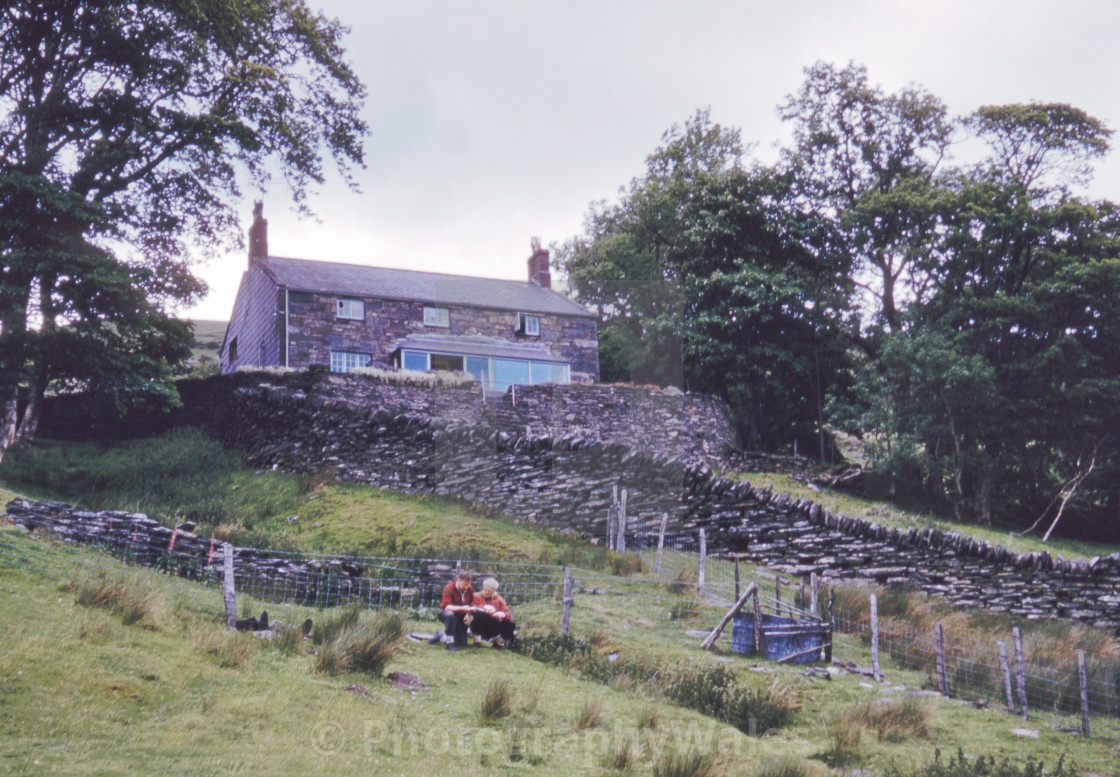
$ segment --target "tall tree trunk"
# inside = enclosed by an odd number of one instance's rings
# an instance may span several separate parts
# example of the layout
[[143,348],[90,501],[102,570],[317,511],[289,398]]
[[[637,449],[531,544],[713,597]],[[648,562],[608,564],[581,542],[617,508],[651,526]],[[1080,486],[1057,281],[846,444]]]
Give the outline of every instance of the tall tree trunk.
[[41,415],[42,406],[45,393],[49,380],[49,373],[46,365],[37,366],[28,391],[27,401],[15,434],[14,444],[22,444],[31,442],[36,435]]

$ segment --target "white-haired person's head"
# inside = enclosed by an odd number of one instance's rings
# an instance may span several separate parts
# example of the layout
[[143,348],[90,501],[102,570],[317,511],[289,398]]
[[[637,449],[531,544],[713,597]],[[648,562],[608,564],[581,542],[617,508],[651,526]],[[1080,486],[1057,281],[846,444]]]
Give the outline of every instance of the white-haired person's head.
[[482,591],[484,595],[489,595],[495,593],[499,587],[499,583],[494,577],[487,577],[482,584]]

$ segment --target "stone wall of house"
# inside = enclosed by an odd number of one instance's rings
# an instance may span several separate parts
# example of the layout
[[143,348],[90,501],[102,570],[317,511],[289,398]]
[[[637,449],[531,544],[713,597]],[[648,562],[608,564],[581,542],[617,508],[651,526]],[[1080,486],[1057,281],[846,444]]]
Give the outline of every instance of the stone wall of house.
[[449,312],[449,327],[425,326],[423,318],[424,303],[420,302],[353,297],[364,301],[365,316],[363,321],[338,319],[336,311],[339,295],[291,291],[289,298],[289,318],[290,364],[297,367],[315,364],[328,365],[331,349],[370,354],[374,363],[385,363],[401,338],[414,334],[428,334],[461,336],[478,335],[498,338],[512,342],[538,343],[547,347],[555,359],[571,363],[571,380],[586,383],[597,381],[599,374],[596,323],[593,318],[539,313],[541,334],[533,338],[515,335],[518,311],[513,311],[460,306],[445,306]]
[[652,388],[598,385],[558,385],[516,386],[501,396],[486,398],[479,383],[408,383],[370,375],[329,373],[322,368],[308,371],[276,372],[241,372],[199,380],[179,381],[182,406],[170,412],[134,412],[124,417],[99,412],[81,395],[53,397],[47,401],[40,428],[42,436],[54,439],[117,439],[158,434],[178,426],[199,426],[219,430],[238,425],[239,391],[264,387],[263,394],[278,392],[317,404],[338,403],[356,413],[406,414],[441,425],[464,425],[521,436],[566,436],[591,441],[618,442],[690,461],[706,460],[723,467],[737,442],[727,407],[715,398]]

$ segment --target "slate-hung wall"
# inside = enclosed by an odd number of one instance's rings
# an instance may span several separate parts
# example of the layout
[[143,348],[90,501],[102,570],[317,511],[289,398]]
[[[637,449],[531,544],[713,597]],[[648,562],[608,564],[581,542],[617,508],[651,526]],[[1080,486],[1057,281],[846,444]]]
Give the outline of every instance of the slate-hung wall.
[[[337,316],[338,294],[290,291],[288,305],[289,356],[291,365],[329,364],[331,350],[370,353],[373,363],[384,363],[390,355],[390,349],[396,341],[409,335],[426,334],[457,336],[483,336],[511,340],[518,323],[518,311],[429,304],[355,296],[347,299],[360,299],[364,304],[364,320],[345,320]],[[598,379],[598,359],[596,326],[595,319],[534,312],[539,319],[540,336],[524,337],[523,342],[547,345],[557,359],[571,364],[571,381],[587,383]],[[424,325],[424,311],[426,307],[445,307],[449,313],[449,327]]]
[[670,453],[639,450],[627,444],[592,440],[582,436],[525,437],[467,423],[435,423],[428,415],[394,411],[343,398],[309,394],[276,386],[239,388],[218,430],[228,443],[248,453],[254,465],[302,471],[332,466],[346,479],[408,491],[425,491],[453,497],[564,531],[602,536],[613,485],[629,488],[628,517],[633,530],[653,534],[668,514],[670,533],[691,540],[702,526],[708,530],[713,551],[740,552],[748,559],[793,574],[821,573],[884,582],[911,582],[963,606],[980,607],[1031,617],[1067,617],[1120,632],[1120,554],[1087,562],[1069,562],[1042,552],[1022,555],[965,537],[926,529],[903,531],[833,514],[817,505],[718,477],[703,463],[686,463]]

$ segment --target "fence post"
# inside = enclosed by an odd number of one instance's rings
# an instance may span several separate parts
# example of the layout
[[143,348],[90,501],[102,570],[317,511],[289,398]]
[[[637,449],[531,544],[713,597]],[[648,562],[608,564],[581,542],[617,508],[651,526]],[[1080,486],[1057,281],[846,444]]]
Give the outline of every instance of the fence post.
[[1025,658],[1023,650],[1022,635],[1019,627],[1014,627],[1013,632],[1014,646],[1016,662],[1016,674],[1018,685],[1018,694],[1020,706],[1021,716],[1024,721],[1029,720],[1028,700],[1027,696],[1026,683]]
[[1001,640],[997,642],[1000,655],[1001,670],[1004,682],[1007,710],[1009,714],[1015,714],[1015,706],[1013,694],[1012,683],[1007,651],[1005,642]]
[[776,601],[775,610],[775,614],[779,616],[781,615],[782,590],[782,580],[780,574],[776,576],[775,585],[775,597]]
[[225,542],[223,546],[223,595],[228,627],[232,630],[236,629],[235,582],[234,577],[234,550],[231,543]]
[[753,608],[753,621],[754,631],[753,636],[755,655],[761,655],[762,651],[762,614],[760,609],[759,594],[757,588],[752,592]]
[[699,562],[697,586],[697,591],[700,596],[704,595],[705,584],[706,560],[707,550],[705,529],[701,528],[699,531]]
[[626,535],[627,513],[626,515],[627,506],[628,490],[624,487],[621,491],[621,499],[619,507],[618,534],[615,545],[616,551],[621,553],[626,551]]
[[877,594],[870,594],[871,652],[873,675],[876,682],[880,682],[879,653],[879,637],[877,603]]
[[609,507],[606,531],[606,542],[608,550],[616,550],[618,509],[618,484],[612,485],[612,492],[611,507]]
[[814,618],[818,617],[819,603],[819,580],[817,572],[813,571],[810,576],[811,600],[810,608],[811,613]]
[[562,607],[561,634],[568,634],[570,629],[570,618],[572,599],[572,572],[570,567],[566,567],[564,573]]
[[1086,738],[1090,737],[1089,713],[1087,679],[1087,675],[1085,658],[1085,654],[1083,650],[1078,650],[1078,668],[1080,688],[1081,721],[1082,725],[1082,735]]
[[740,561],[737,555],[734,560],[734,575],[735,595],[737,601],[740,594]]
[[936,656],[936,669],[939,693],[944,697],[948,697],[949,693],[942,624],[939,621],[936,625],[936,638],[935,642]]
[[668,513],[664,513],[662,519],[659,532],[657,551],[656,570],[655,575],[660,576],[662,569],[662,561],[666,528],[668,519]]
[[834,590],[830,585],[828,599],[828,613],[827,611],[829,626],[829,641],[825,653],[825,661],[831,663],[833,650],[832,646],[836,629],[834,609]]

